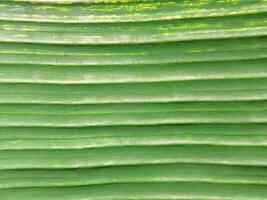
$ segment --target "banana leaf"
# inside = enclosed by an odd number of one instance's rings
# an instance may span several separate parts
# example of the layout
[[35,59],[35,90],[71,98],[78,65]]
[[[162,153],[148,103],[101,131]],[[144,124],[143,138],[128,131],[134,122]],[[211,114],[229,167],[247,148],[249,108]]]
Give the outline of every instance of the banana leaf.
[[210,200],[267,200],[267,0],[2,0],[0,4],[0,199],[7,200]]

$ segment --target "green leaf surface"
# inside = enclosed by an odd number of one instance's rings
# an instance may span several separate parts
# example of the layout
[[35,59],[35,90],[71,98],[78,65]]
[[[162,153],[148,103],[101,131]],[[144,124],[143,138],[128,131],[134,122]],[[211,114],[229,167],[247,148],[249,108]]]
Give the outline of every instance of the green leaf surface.
[[42,43],[67,44],[119,44],[140,43],[165,42],[189,40],[228,38],[236,37],[259,36],[267,35],[267,13],[262,14],[257,14],[240,16],[240,15],[235,16],[193,19],[177,20],[150,22],[130,23],[108,23],[86,24],[75,24],[57,23],[53,24],[49,23],[24,22],[8,22],[0,23],[0,41],[7,42],[19,42]]
[[2,0],[0,4],[0,200],[206,200],[267,200],[267,0],[261,0]]
[[[238,15],[243,14],[259,13],[267,11],[266,0],[230,0],[232,1],[224,0],[193,1],[191,0],[49,0],[3,0],[0,4],[0,19],[8,21],[25,21],[48,22],[78,23],[99,22],[125,22],[148,21],[154,21],[204,17],[210,17],[230,15]],[[59,3],[57,4],[47,4],[50,2]],[[44,4],[40,3],[42,2],[47,2]]]

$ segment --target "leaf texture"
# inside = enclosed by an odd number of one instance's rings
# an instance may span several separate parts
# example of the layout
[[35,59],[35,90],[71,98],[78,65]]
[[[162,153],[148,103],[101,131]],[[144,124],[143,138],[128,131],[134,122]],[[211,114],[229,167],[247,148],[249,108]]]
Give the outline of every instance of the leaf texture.
[[267,200],[267,0],[65,0],[5,0],[0,2],[0,199],[7,200],[167,200]]

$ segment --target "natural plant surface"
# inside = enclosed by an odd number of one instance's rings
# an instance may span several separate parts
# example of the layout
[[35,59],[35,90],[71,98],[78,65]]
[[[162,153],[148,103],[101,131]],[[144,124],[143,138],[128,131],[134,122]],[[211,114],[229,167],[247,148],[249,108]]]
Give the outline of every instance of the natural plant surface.
[[267,200],[267,0],[2,0],[0,4],[0,200],[185,200]]

